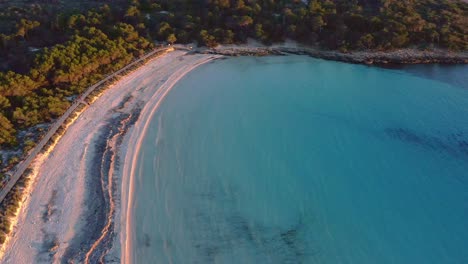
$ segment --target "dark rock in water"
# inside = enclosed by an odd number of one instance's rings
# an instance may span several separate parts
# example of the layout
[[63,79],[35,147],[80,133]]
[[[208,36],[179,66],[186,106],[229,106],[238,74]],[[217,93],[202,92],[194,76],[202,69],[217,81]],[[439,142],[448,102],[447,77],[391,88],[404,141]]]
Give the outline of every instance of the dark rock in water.
[[151,240],[148,234],[144,234],[144,246],[146,247],[150,247],[151,245]]

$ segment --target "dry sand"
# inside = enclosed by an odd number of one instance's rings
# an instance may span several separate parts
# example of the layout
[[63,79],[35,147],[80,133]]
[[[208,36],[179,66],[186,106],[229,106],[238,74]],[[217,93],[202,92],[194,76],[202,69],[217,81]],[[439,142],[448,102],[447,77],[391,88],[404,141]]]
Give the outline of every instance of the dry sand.
[[195,67],[219,56],[201,54],[187,55],[185,51],[175,50],[150,61],[144,66],[131,73],[109,88],[70,125],[66,132],[51,152],[36,161],[37,174],[33,181],[30,194],[26,197],[17,219],[11,239],[4,249],[3,263],[61,263],[70,261],[95,263],[100,261],[121,263],[121,244],[125,246],[126,236],[124,227],[127,221],[126,213],[131,200],[131,178],[121,177],[123,172],[127,176],[131,176],[131,165],[139,148],[138,143],[146,129],[147,122],[167,93],[180,78]]

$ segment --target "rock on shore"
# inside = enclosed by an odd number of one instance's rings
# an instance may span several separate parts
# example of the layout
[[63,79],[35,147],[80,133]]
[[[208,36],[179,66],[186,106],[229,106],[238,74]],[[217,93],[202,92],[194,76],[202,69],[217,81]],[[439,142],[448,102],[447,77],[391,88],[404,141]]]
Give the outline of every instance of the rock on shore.
[[425,51],[413,49],[405,49],[386,52],[378,51],[374,52],[368,51],[363,51],[344,53],[337,51],[329,51],[304,47],[276,46],[271,47],[259,46],[252,47],[250,46],[230,46],[228,47],[220,47],[209,49],[200,49],[196,51],[200,53],[219,54],[229,56],[255,56],[278,55],[294,54],[307,55],[314,57],[323,59],[370,65],[373,64],[379,65],[392,64],[427,64],[431,63],[450,64],[468,64],[468,52],[453,52],[442,50],[437,50]]

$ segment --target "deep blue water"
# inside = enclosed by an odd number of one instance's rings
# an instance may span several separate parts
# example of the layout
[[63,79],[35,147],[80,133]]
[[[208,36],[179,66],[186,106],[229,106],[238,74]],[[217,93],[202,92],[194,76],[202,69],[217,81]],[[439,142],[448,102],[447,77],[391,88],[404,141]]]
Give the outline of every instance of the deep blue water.
[[135,263],[322,263],[327,264],[350,263],[363,264],[468,263],[468,91],[461,80],[466,77],[468,67],[438,68],[440,77],[426,73],[427,68],[409,68],[393,70],[327,61],[297,56],[288,57],[236,58],[218,61],[200,67],[189,74],[174,87],[152,120],[142,148],[136,174],[134,226],[130,228],[136,236],[132,256]]

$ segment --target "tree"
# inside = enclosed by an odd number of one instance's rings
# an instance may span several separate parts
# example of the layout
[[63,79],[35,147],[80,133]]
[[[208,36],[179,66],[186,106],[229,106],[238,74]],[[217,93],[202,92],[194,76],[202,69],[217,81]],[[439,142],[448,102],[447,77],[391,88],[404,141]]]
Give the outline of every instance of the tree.
[[16,132],[9,120],[2,114],[0,112],[0,145],[9,145],[14,144],[16,140],[14,136]]
[[237,10],[241,10],[241,9],[245,8],[245,4],[244,0],[236,0],[235,6]]
[[312,17],[311,21],[312,25],[312,29],[316,32],[318,31],[320,32],[322,31],[322,27],[326,25],[325,21],[324,21],[322,16],[318,15],[316,15]]
[[8,98],[5,97],[0,94],[0,112],[1,112],[11,106],[10,102],[9,102]]
[[371,49],[373,47],[374,43],[374,37],[370,34],[366,34],[361,37],[359,41],[359,44],[361,48]]
[[72,15],[68,20],[68,22],[67,24],[69,29],[78,29],[84,27],[86,23],[86,19],[84,15],[80,14],[76,15]]
[[23,96],[27,94],[31,91],[37,88],[37,83],[34,82],[29,76],[15,73],[15,72],[10,71],[5,74],[0,72],[0,95],[7,96]]
[[168,22],[161,22],[159,25],[158,35],[161,40],[162,40],[166,39],[169,34],[173,33],[173,30]]
[[32,21],[24,19],[21,19],[19,23],[16,25],[17,29],[17,33],[16,34],[17,36],[26,37],[27,33],[31,30],[40,26],[40,23],[37,21]]
[[235,33],[231,30],[226,30],[225,29],[223,42],[227,44],[231,44],[234,43]]
[[241,27],[246,27],[252,24],[253,24],[253,19],[251,17],[247,16],[242,16],[239,20],[238,25]]
[[140,13],[139,9],[135,6],[130,6],[127,10],[125,14],[125,17],[135,17],[139,15]]
[[130,42],[131,42],[139,38],[139,34],[138,33],[132,25],[125,23],[119,23],[113,27],[115,31],[114,34],[113,34],[115,38],[120,37],[122,37],[125,41]]
[[172,33],[170,34],[169,34],[166,40],[168,43],[172,44],[176,42],[177,40],[176,36],[174,36],[176,35]]
[[67,110],[70,105],[71,104],[67,101],[56,97],[48,97],[47,100],[47,106],[49,110],[49,113],[55,118],[61,116]]
[[265,32],[264,32],[262,24],[256,24],[255,27],[255,34],[257,38],[261,40],[265,39]]
[[200,44],[205,45],[209,47],[215,47],[217,44],[215,40],[215,37],[209,34],[207,30],[201,30],[200,33]]

